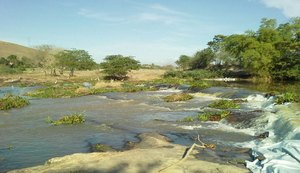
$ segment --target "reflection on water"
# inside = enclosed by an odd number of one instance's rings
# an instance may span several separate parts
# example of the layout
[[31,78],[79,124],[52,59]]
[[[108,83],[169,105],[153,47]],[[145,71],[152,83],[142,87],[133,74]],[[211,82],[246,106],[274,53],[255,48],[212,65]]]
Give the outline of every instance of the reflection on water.
[[[187,102],[167,103],[162,100],[162,97],[169,94],[174,91],[157,91],[155,92],[121,93],[108,93],[101,95],[67,99],[34,99],[30,100],[30,105],[21,109],[15,109],[8,111],[0,111],[0,172],[8,170],[42,164],[50,158],[80,152],[89,152],[89,147],[91,144],[102,143],[111,146],[116,149],[122,149],[127,141],[138,142],[137,134],[145,132],[157,132],[166,135],[176,143],[185,145],[189,145],[194,142],[194,138],[199,134],[202,140],[209,143],[215,143],[221,146],[231,145],[237,142],[246,142],[252,140],[253,136],[235,131],[227,131],[217,124],[212,122],[189,124],[175,122],[187,116],[195,115],[216,98],[212,97],[197,97]],[[46,120],[49,115],[53,119],[57,119],[63,115],[71,112],[84,112],[86,116],[86,124],[69,126],[52,126],[47,124]],[[219,92],[221,97],[236,98],[244,98],[249,95],[257,92],[235,88],[231,89],[227,88],[212,88],[204,91],[208,93]],[[180,127],[185,125],[190,126],[199,126],[194,130],[188,130]],[[8,90],[1,88],[2,94]]]

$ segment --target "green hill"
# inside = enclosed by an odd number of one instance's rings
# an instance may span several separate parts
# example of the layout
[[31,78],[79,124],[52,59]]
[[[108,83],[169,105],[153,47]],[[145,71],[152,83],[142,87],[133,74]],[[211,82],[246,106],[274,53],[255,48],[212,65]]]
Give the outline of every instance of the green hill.
[[6,57],[10,55],[17,55],[18,57],[22,57],[24,56],[31,59],[32,58],[36,57],[38,51],[32,48],[31,48],[16,44],[2,41],[0,41],[0,57]]

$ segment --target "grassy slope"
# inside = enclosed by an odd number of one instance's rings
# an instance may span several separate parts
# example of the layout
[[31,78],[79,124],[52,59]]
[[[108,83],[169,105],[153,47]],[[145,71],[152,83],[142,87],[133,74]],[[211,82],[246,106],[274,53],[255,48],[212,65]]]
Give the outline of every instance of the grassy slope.
[[0,41],[0,57],[6,57],[10,55],[18,55],[16,56],[21,57],[25,56],[29,58],[33,58],[36,54],[37,51],[35,49],[31,48],[30,48],[16,44],[2,41]]

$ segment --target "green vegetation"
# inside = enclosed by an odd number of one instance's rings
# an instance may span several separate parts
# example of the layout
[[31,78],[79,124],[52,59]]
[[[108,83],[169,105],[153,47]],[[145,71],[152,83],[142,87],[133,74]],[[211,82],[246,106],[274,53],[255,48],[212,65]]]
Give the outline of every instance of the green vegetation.
[[209,113],[204,113],[198,114],[197,118],[198,118],[199,121],[220,121],[220,120],[225,118],[229,116],[230,114],[230,112],[228,111],[220,111],[222,112],[211,113],[207,112]]
[[81,84],[73,84],[58,86],[51,86],[43,88],[38,89],[34,91],[27,93],[26,95],[31,97],[42,98],[70,98],[83,96],[88,95],[92,95],[110,92],[131,92],[148,91],[152,91],[156,89],[148,86],[140,85],[133,83],[127,82],[118,87],[112,87],[92,88],[90,89],[81,87]]
[[184,70],[188,69],[193,70],[200,69],[213,70],[217,70],[227,77],[231,77],[231,75],[239,75],[233,77],[249,77],[249,75],[256,78],[271,80],[300,80],[300,46],[300,17],[292,18],[289,22],[278,25],[276,20],[264,18],[261,20],[261,24],[257,31],[247,31],[243,34],[235,34],[227,36],[223,35],[216,35],[212,41],[208,42],[209,47],[196,53],[191,57],[184,55],[180,56],[178,61],[175,61],[179,67]]
[[3,98],[0,99],[0,110],[8,110],[14,108],[21,108],[29,104],[29,101],[26,99],[19,96],[16,96],[9,94],[7,95]]
[[83,113],[74,113],[72,114],[68,114],[59,119],[54,121],[50,119],[47,121],[49,122],[53,125],[57,126],[58,125],[72,125],[81,124],[85,122],[85,119]]
[[80,70],[90,70],[97,66],[96,65],[96,64],[89,54],[84,50],[78,50],[75,49],[71,50],[66,50],[58,52],[54,57],[55,57],[56,61],[56,66],[60,68],[59,69],[60,74],[63,74],[65,69],[71,70],[69,75],[71,78],[74,74],[75,69]]
[[193,99],[193,96],[189,94],[185,93],[177,93],[170,95],[163,98],[165,100],[163,101],[170,102],[185,101],[192,99]]
[[223,109],[237,109],[241,107],[232,100],[219,100],[217,101],[216,101],[208,105],[208,106],[212,108]]
[[277,104],[282,104],[288,102],[299,102],[300,100],[298,96],[296,94],[287,92],[288,93],[286,93],[282,95],[277,96],[275,102]]
[[20,73],[22,72],[27,68],[32,66],[28,63],[28,59],[25,57],[20,58],[15,55],[9,55],[9,56],[5,58],[3,57],[0,58],[0,74],[7,74]]
[[94,152],[101,152],[116,151],[111,147],[103,144],[97,143],[99,144],[96,144],[91,147],[91,151]]
[[193,122],[197,120],[200,121],[219,121],[229,116],[232,113],[229,111],[222,111],[220,112],[207,112],[198,114],[196,117],[190,116],[186,117],[179,121],[180,122]]
[[136,70],[140,68],[141,67],[140,62],[136,60],[131,57],[125,57],[121,55],[111,55],[104,58],[105,62],[101,63],[100,65],[106,75],[106,79],[122,80],[127,78],[127,74],[132,70]]
[[187,117],[186,117],[181,120],[178,121],[180,122],[194,122],[195,121],[195,117],[189,116]]

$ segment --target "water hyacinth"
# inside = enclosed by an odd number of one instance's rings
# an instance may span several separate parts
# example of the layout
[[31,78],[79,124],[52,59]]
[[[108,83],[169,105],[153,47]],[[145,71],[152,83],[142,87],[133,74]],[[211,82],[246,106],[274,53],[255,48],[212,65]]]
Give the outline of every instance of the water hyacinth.
[[26,99],[19,96],[15,96],[11,94],[6,95],[3,99],[2,97],[0,100],[0,110],[8,110],[14,108],[21,108],[27,105],[29,105],[29,101]]

